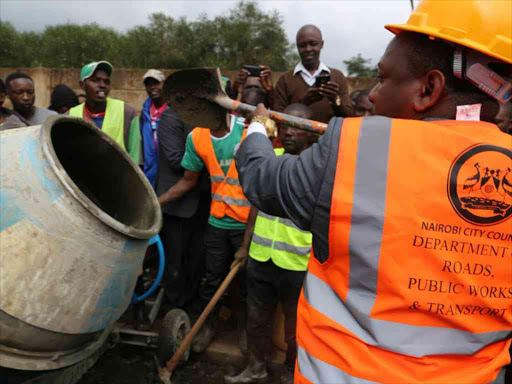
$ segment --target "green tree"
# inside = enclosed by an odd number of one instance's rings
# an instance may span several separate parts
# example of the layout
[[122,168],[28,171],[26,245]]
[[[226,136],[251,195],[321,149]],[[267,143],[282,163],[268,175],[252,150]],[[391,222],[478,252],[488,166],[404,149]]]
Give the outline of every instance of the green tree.
[[19,44],[18,33],[15,29],[10,23],[2,22],[0,20],[0,57],[1,65],[5,67],[14,67],[21,66],[20,62],[18,55]]
[[283,28],[283,17],[276,11],[267,13],[260,9],[257,3],[250,1],[240,1],[225,15],[216,17],[213,24],[216,30],[217,42],[211,54],[218,66],[228,69],[237,69],[246,64],[266,64],[276,71],[286,71],[299,60],[294,45],[289,42]]
[[365,77],[376,78],[378,71],[376,67],[371,65],[372,60],[363,58],[361,54],[360,54],[342,62],[347,66],[348,76]]
[[113,65],[117,65],[121,62],[120,57],[120,38],[118,33],[111,29],[102,27],[94,23],[85,25],[67,24],[47,27],[41,37],[40,59],[44,66],[55,68],[62,67],[79,68],[89,62],[99,60],[105,60],[110,61]]
[[276,71],[286,71],[299,60],[294,45],[289,42],[282,26],[284,18],[277,12],[263,12],[255,1],[242,1],[237,2],[226,14],[210,19],[204,14],[194,21],[189,21],[185,18],[175,19],[162,13],[151,14],[147,25],[137,26],[122,34],[94,23],[85,25],[71,24],[48,26],[42,33],[26,32],[18,32],[8,23],[0,23],[0,49],[1,65],[15,67],[27,66],[66,67],[80,68],[86,63],[98,60],[109,60],[113,65],[129,68],[174,68],[178,69],[195,67],[216,66],[226,69],[239,69],[245,64],[266,64]]
[[42,56],[34,53],[36,52],[40,52],[41,48],[41,34],[34,32],[18,32],[18,47],[17,56],[19,64],[18,66],[25,67],[36,67],[45,65],[42,60]]
[[240,1],[224,15],[210,19],[204,14],[194,21],[189,22],[186,18],[175,19],[162,13],[151,14],[148,26],[141,26],[131,29],[123,38],[122,60],[126,66],[144,68],[150,67],[171,68],[184,68],[210,66],[218,66],[225,69],[237,69],[246,64],[267,64],[275,71],[286,70],[298,60],[294,46],[290,44],[282,27],[282,17],[276,12],[264,13],[255,2]]

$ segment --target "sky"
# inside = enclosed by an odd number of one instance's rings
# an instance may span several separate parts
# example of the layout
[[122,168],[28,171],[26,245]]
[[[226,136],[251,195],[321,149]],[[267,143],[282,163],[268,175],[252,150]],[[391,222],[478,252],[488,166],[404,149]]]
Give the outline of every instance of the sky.
[[[360,53],[363,57],[372,59],[372,64],[376,65],[392,37],[391,33],[384,29],[384,25],[390,23],[405,23],[411,11],[410,0],[310,0],[304,1],[258,0],[259,7],[265,11],[277,10],[283,18],[283,26],[290,41],[294,42],[297,30],[304,24],[316,24],[322,31],[325,44],[321,58],[326,65],[344,70],[343,61]],[[226,12],[236,4],[236,0],[190,0],[186,1],[170,0],[165,1],[141,0],[136,1],[116,0],[0,0],[0,21],[9,21],[19,30],[27,31],[41,31],[48,25],[67,23],[95,23],[113,28],[119,31],[124,31],[138,25],[148,24],[148,17],[151,13],[162,12],[175,18],[183,16],[192,21],[204,12],[211,18]]]

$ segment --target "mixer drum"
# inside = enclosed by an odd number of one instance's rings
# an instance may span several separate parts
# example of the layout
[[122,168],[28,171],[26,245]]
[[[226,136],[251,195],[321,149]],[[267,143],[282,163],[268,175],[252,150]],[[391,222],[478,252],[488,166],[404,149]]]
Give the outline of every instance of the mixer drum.
[[160,208],[154,191],[139,167],[109,136],[83,120],[69,117],[52,117],[44,125],[0,131],[0,366],[18,369],[35,370],[54,369],[73,364],[93,353],[104,340],[109,329],[128,307],[149,239],[159,232],[162,220]]

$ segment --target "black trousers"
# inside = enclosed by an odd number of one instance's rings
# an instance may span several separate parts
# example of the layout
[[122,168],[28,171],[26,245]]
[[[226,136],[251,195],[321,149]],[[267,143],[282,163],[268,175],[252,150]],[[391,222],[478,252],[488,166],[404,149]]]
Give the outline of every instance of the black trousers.
[[204,271],[204,235],[207,222],[207,216],[199,212],[190,218],[181,218],[164,214],[163,217],[163,224],[160,236],[164,247],[166,258],[166,264],[163,285],[166,291],[166,295],[173,306],[182,307],[192,300],[196,300],[198,296],[199,284]]
[[275,265],[272,260],[265,262],[259,262],[249,257],[247,265],[247,297],[248,319],[247,324],[248,348],[259,360],[264,361],[271,353],[272,340],[271,339],[274,313],[278,302],[281,301],[285,318],[285,340],[288,346],[285,364],[287,368],[293,371],[297,353],[296,333],[297,307],[299,297],[306,271],[294,271],[283,269]]
[[[243,241],[245,229],[235,230],[221,229],[208,224],[204,240],[206,249],[205,272],[205,280],[200,289],[200,308],[197,308],[201,311],[205,308],[228,273],[231,265],[234,260],[234,254],[240,247]],[[240,301],[242,302],[243,314],[245,314],[245,300],[246,294],[244,269],[238,272],[240,296]],[[208,318],[215,318],[214,314]]]

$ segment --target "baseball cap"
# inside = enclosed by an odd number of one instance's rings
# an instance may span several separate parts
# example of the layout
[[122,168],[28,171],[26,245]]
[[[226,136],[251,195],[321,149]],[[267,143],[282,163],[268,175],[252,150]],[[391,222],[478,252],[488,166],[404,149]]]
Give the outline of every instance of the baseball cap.
[[83,66],[82,71],[81,69],[80,80],[82,81],[92,76],[97,69],[101,69],[106,71],[109,75],[110,77],[112,74],[113,68],[111,64],[109,62],[105,61],[100,61],[96,62],[92,62]]
[[164,75],[161,71],[155,69],[151,69],[147,71],[143,78],[143,82],[144,81],[148,78],[152,78],[158,81],[158,82],[162,82],[165,80],[165,76]]

